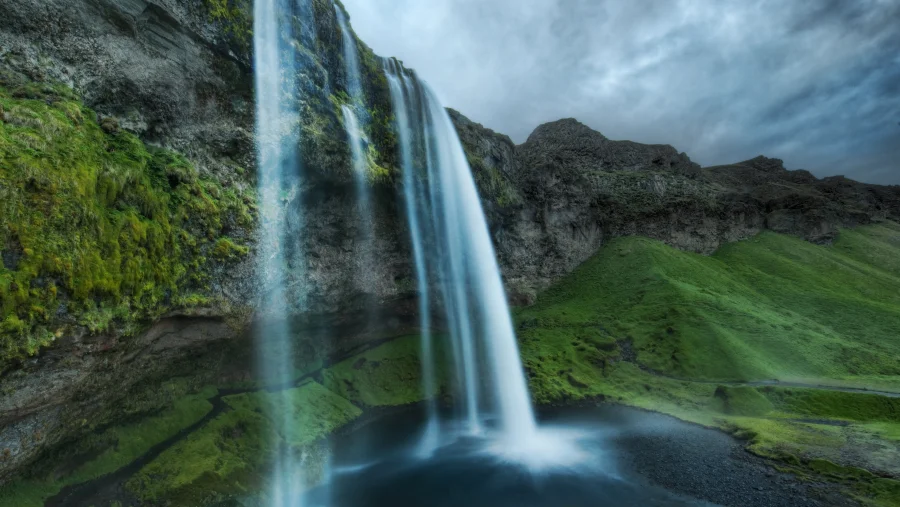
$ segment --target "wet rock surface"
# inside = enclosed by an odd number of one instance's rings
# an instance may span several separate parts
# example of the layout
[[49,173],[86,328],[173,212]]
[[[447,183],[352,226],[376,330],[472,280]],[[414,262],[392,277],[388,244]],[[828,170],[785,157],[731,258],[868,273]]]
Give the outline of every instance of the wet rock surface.
[[834,485],[804,481],[792,474],[780,472],[764,460],[747,452],[741,442],[720,432],[681,422],[670,417],[657,414],[627,415],[629,411],[622,408],[622,415],[631,422],[631,427],[615,439],[624,451],[622,455],[625,465],[652,483],[672,491],[701,498],[716,504],[731,506],[790,507],[797,506],[818,507],[859,505],[840,493]]

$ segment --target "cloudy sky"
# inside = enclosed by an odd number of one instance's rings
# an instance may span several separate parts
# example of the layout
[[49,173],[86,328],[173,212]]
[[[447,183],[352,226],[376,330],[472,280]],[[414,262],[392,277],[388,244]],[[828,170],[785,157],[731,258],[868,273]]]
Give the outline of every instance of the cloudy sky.
[[397,57],[416,70],[439,92],[446,104],[521,144],[538,124],[571,116],[612,138],[673,145],[705,166],[747,159],[760,154],[784,159],[789,169],[806,168],[820,176],[843,174],[866,182],[900,184],[900,0],[447,0],[343,0],[358,34],[380,55]]

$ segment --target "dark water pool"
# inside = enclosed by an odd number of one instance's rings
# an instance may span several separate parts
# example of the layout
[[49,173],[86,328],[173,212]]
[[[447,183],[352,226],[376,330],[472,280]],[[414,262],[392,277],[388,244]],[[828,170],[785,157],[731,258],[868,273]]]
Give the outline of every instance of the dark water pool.
[[530,507],[659,506],[810,507],[854,505],[831,485],[802,482],[792,475],[778,472],[769,463],[746,452],[742,443],[721,432],[689,424],[667,416],[614,405],[600,405],[595,407],[555,410],[542,414],[542,425],[553,436],[563,436],[529,456],[529,467],[509,462],[486,450],[492,441],[473,437],[450,440],[428,460],[416,457],[423,426],[422,416],[413,410],[385,416],[346,435],[334,443],[331,482],[308,493],[304,507],[396,507],[407,506],[454,507]]
[[423,426],[421,418],[413,411],[386,416],[348,435],[335,445],[330,484],[311,491],[304,505],[311,506],[364,507],[375,506],[492,507],[539,507],[638,506],[682,506],[713,505],[707,501],[662,487],[643,475],[628,456],[635,454],[629,445],[632,436],[672,435],[687,424],[666,417],[613,406],[560,411],[548,414],[542,426],[550,437],[551,444],[537,451],[527,466],[506,459],[490,451],[492,440],[478,437],[451,438],[428,459],[417,456]]

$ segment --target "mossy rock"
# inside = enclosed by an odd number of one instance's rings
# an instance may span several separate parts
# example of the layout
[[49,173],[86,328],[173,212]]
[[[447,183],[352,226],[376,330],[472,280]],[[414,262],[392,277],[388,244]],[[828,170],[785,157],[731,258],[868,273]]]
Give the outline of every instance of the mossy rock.
[[[164,452],[129,479],[125,487],[131,494],[147,503],[189,507],[209,504],[263,491],[276,449],[284,448],[303,461],[310,481],[318,479],[316,471],[324,465],[324,456],[317,442],[339,428],[360,416],[362,411],[350,402],[315,382],[306,382],[295,388],[277,392],[254,392],[225,396],[227,409],[202,427]],[[273,424],[272,420],[287,421],[286,434],[278,432],[280,424]]]
[[207,9],[207,14],[210,20],[221,25],[230,42],[239,52],[248,57],[251,49],[253,36],[252,1],[248,0],[204,0],[204,4]]
[[255,200],[241,188],[226,187],[214,178],[203,177],[185,157],[169,150],[146,146],[139,138],[108,121],[98,125],[96,114],[79,102],[71,91],[63,87],[26,83],[0,89],[0,105],[4,112],[0,128],[0,341],[0,369],[35,353],[66,333],[73,324],[97,333],[112,330],[128,336],[141,330],[151,320],[173,308],[184,307],[209,295],[213,266],[208,257],[216,257],[217,262],[233,262],[247,254],[249,248],[224,234],[255,227]]

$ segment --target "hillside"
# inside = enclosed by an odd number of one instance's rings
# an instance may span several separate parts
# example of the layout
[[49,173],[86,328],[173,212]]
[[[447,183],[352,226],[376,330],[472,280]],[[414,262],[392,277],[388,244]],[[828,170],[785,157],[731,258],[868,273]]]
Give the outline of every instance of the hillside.
[[819,244],[828,244],[836,238],[839,228],[850,228],[882,220],[900,220],[900,187],[864,184],[842,177],[817,178],[806,170],[787,170],[781,160],[762,156],[730,165],[702,168],[671,146],[612,140],[572,118],[539,125],[522,146],[455,113],[455,121],[483,195],[485,208],[495,228],[494,240],[513,301],[531,303],[536,293],[551,285],[593,255],[599,247],[616,238],[635,235],[648,237],[685,251],[710,254],[729,242],[750,238],[765,230],[792,235]]
[[636,362],[648,370],[675,377],[711,380],[835,380],[858,384],[900,374],[900,366],[894,355],[900,344],[900,270],[900,226],[890,222],[853,230],[844,230],[832,247],[821,247],[792,237],[767,232],[751,239],[726,245],[709,257],[680,251],[653,240],[634,237],[615,240],[538,299],[537,305],[521,312],[522,319],[537,319],[539,327],[576,329],[583,326],[599,326],[604,334],[633,350]]

